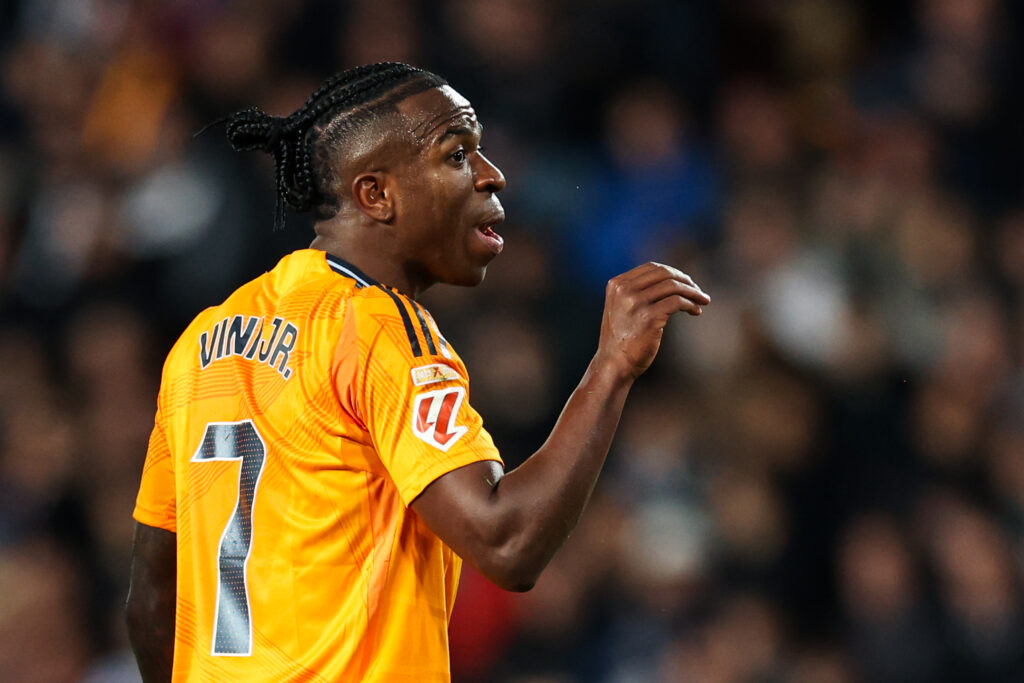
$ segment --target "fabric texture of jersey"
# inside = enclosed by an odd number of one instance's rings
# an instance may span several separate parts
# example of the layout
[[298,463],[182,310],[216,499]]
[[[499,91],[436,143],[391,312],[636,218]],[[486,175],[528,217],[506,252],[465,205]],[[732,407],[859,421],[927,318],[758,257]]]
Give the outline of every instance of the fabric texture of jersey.
[[437,477],[475,461],[501,459],[468,398],[467,371],[423,307],[323,251],[303,250],[284,257],[274,269],[237,290],[222,305],[202,311],[174,346],[164,365],[157,413],[134,515],[140,523],[176,532],[178,556],[174,681],[449,681],[447,629],[462,562],[407,506]]

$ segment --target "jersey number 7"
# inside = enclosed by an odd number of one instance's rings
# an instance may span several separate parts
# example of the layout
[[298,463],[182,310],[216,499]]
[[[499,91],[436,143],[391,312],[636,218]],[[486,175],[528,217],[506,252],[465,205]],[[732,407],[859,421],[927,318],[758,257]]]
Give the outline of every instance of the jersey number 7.
[[237,497],[235,507],[221,535],[218,554],[217,588],[212,655],[229,656],[251,656],[253,639],[246,570],[251,548],[253,524],[253,505],[257,487],[263,470],[266,452],[265,443],[250,419],[237,422],[212,422],[207,424],[202,440],[191,461],[198,463],[222,461],[240,461]]

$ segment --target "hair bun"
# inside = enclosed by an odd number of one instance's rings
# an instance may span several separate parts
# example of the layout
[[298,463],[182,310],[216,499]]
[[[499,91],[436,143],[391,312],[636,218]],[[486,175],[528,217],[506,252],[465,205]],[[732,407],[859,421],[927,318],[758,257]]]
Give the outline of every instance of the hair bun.
[[226,133],[232,148],[237,151],[255,151],[260,150],[272,153],[280,141],[286,119],[273,116],[256,107],[251,107],[234,114],[228,118]]

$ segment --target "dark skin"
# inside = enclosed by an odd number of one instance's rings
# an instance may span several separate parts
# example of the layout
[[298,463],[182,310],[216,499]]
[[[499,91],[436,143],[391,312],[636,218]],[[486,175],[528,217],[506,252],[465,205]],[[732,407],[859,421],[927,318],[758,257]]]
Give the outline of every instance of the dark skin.
[[398,103],[398,113],[385,118],[389,125],[381,143],[373,150],[344,161],[336,170],[342,187],[340,209],[333,218],[316,224],[317,237],[310,246],[343,256],[379,282],[384,282],[414,298],[437,282],[475,287],[482,281],[494,253],[476,233],[477,227],[499,223],[505,216],[496,195],[507,184],[500,170],[485,157],[479,145],[482,129],[468,101],[448,86],[413,95]]
[[126,619],[129,637],[144,681],[149,683],[170,681],[173,661],[176,588],[176,534],[136,522],[130,587],[126,605]]
[[[498,586],[513,591],[528,590],[577,524],[600,474],[631,385],[655,360],[668,319],[679,311],[698,316],[711,299],[685,274],[668,266],[648,262],[609,281],[597,352],[545,443],[521,466],[506,474],[496,461],[479,462],[455,470],[435,480],[412,502],[412,508],[438,537]],[[480,150],[481,128],[468,101],[448,86],[416,94],[400,102],[381,143],[337,162],[341,208],[335,218],[317,223],[312,247],[343,256],[370,276],[415,297],[437,282],[473,286],[482,281],[488,264],[500,249],[499,240],[485,234],[505,216],[495,194],[505,187],[505,178]],[[128,616],[130,637],[146,682],[169,680],[173,645],[175,536],[137,523]]]

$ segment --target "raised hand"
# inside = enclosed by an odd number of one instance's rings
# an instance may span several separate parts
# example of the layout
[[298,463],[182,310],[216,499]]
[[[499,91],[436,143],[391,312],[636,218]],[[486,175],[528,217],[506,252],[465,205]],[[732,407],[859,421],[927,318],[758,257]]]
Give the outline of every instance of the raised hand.
[[702,314],[702,306],[709,304],[710,299],[688,275],[672,267],[651,262],[637,267],[610,280],[606,289],[606,299],[597,358],[618,368],[624,376],[638,377],[650,366],[659,350],[664,328],[670,316],[678,312],[686,312],[694,316]]

